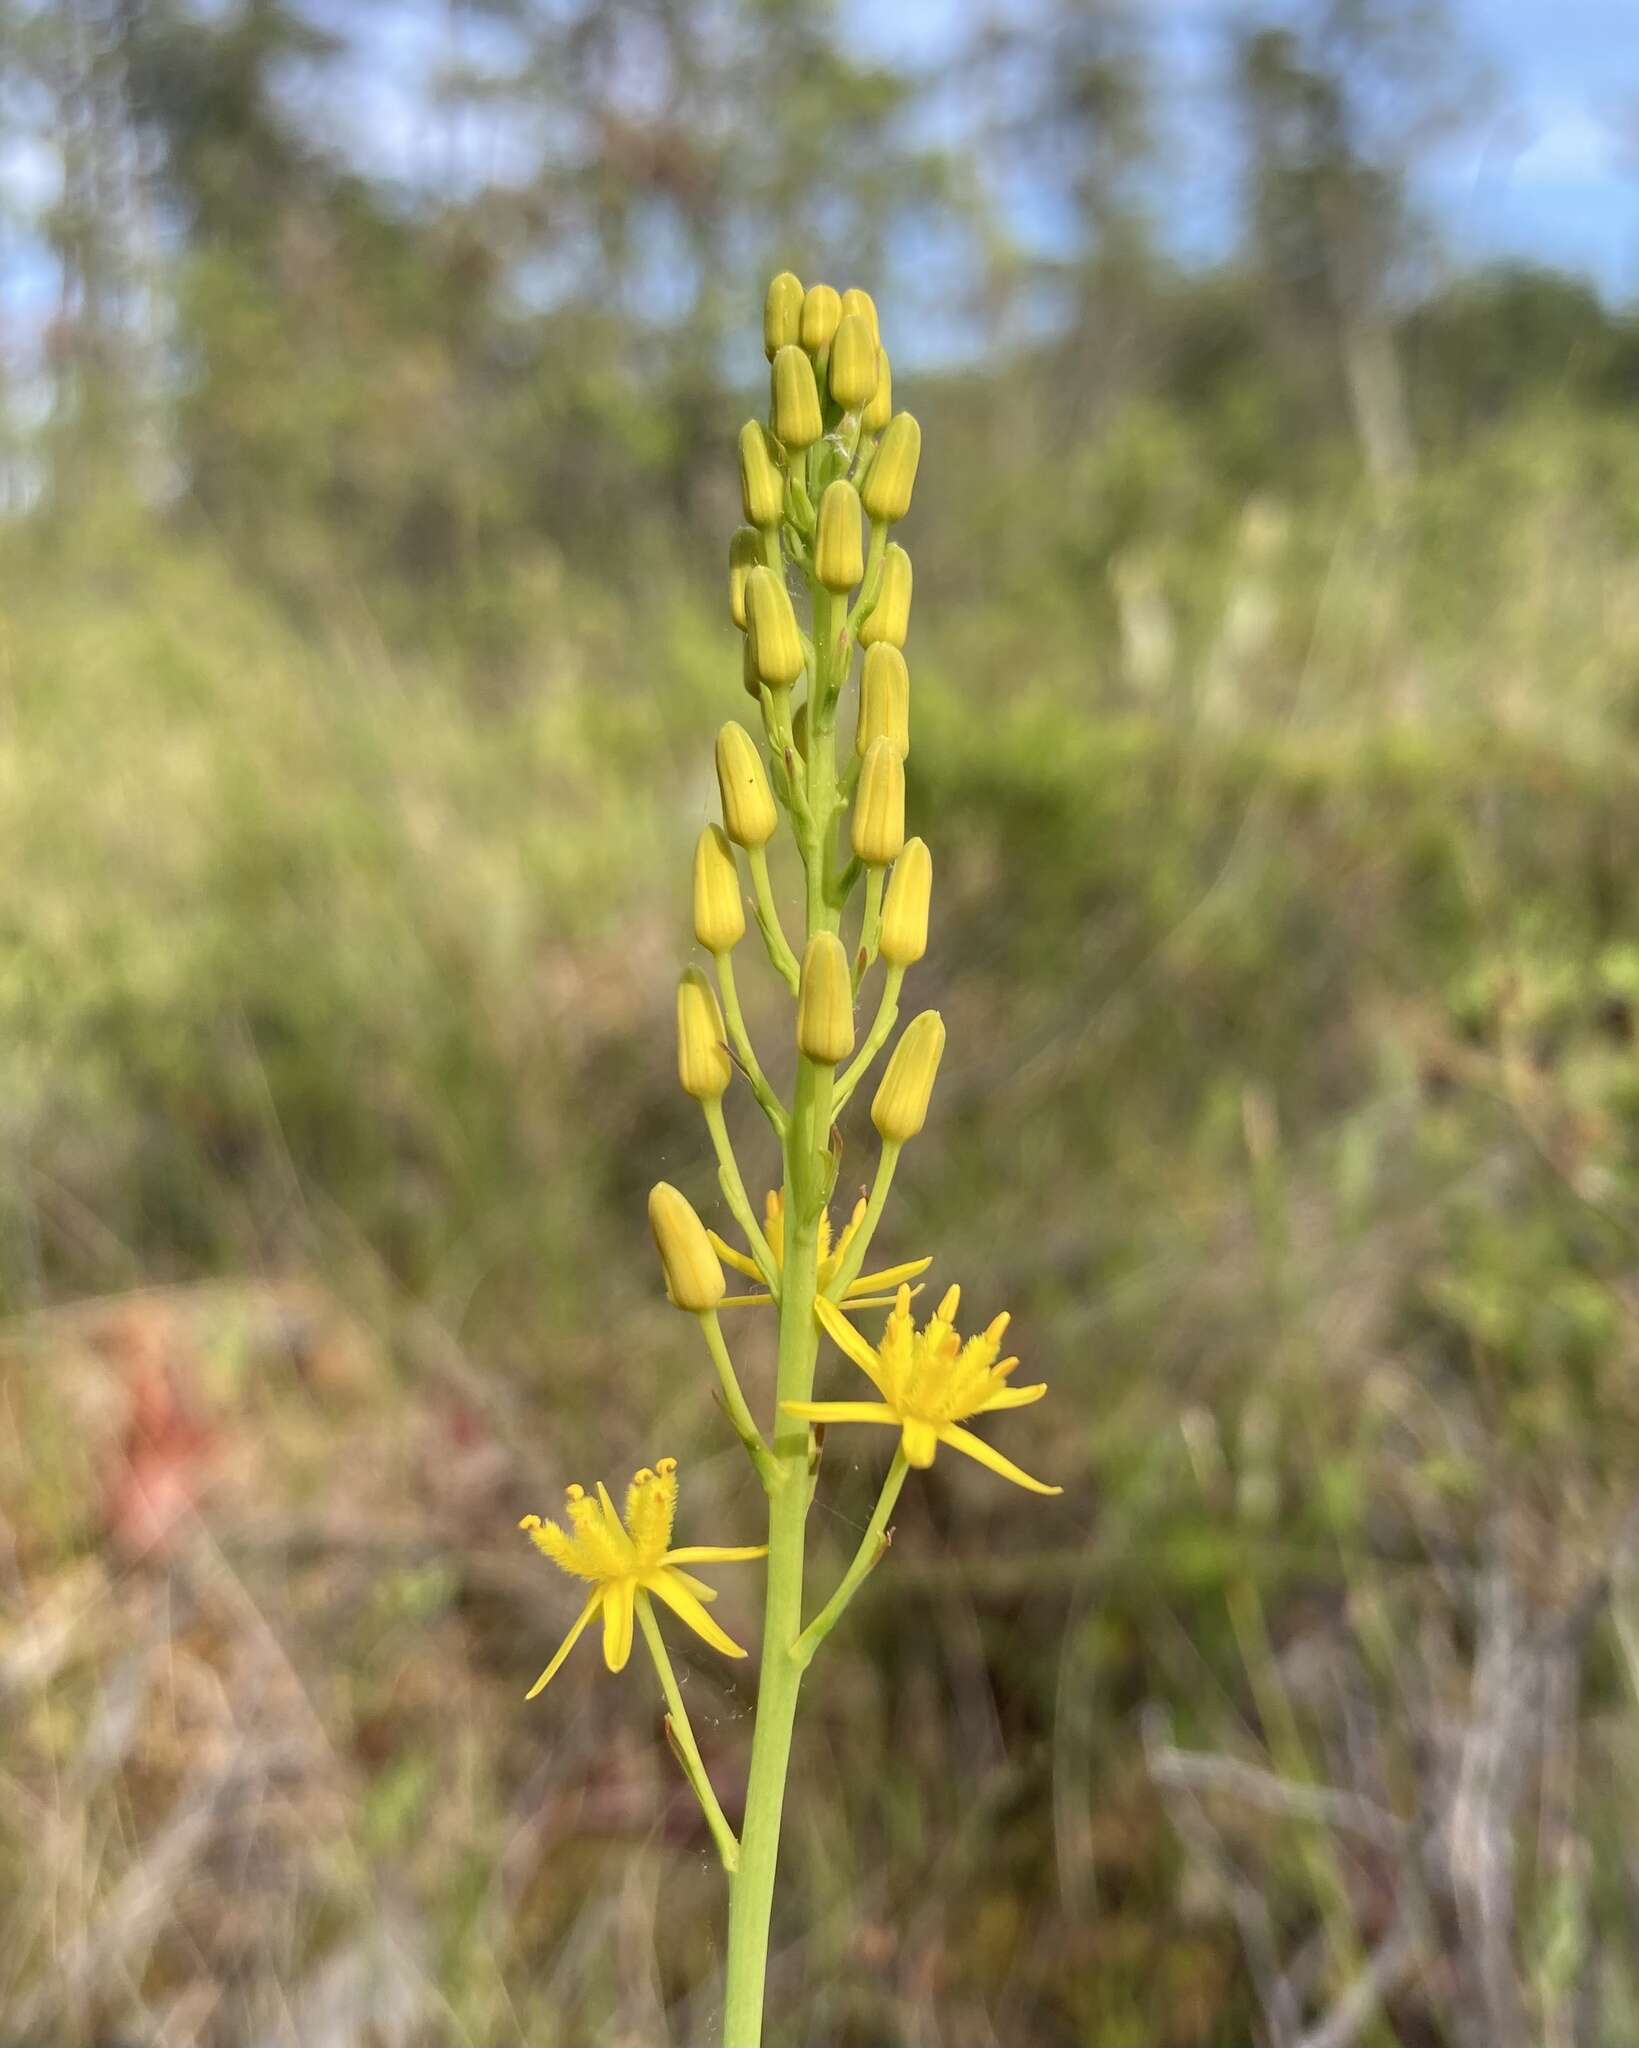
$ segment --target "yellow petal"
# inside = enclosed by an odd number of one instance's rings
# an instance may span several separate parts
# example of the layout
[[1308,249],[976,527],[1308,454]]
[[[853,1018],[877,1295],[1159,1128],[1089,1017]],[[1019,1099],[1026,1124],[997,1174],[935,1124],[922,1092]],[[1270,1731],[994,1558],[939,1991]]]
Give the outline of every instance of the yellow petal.
[[710,1586],[703,1580],[686,1571],[678,1570],[675,1576],[702,1601],[710,1605],[718,1596],[718,1590]]
[[632,1644],[634,1620],[634,1583],[629,1578],[610,1581],[605,1590],[604,1609],[604,1651],[607,1667],[612,1672],[620,1672],[628,1661]]
[[675,1461],[662,1458],[659,1469],[644,1468],[635,1476],[627,1494],[624,1517],[626,1527],[640,1558],[649,1563],[657,1562],[670,1543],[676,1506],[677,1486]]
[[617,1511],[604,1483],[599,1480],[596,1490],[602,1510],[605,1530],[619,1557],[636,1557],[635,1548]]
[[642,1582],[645,1589],[664,1602],[710,1646],[729,1656],[744,1657],[747,1653],[717,1625],[701,1603],[682,1581],[681,1576],[664,1567],[646,1575]]
[[599,1586],[590,1596],[564,1638],[553,1658],[526,1695],[526,1699],[533,1699],[543,1690],[561,1667],[575,1643],[595,1614],[603,1598],[603,1589]]
[[779,1403],[782,1411],[807,1420],[823,1422],[864,1422],[885,1424],[897,1427],[902,1426],[902,1419],[896,1410],[884,1403],[835,1401],[825,1402],[787,1402]]
[[579,1573],[580,1560],[573,1539],[554,1522],[531,1515],[524,1518],[519,1524],[539,1551],[566,1572],[572,1575],[585,1575]]
[[838,1346],[875,1384],[879,1384],[877,1357],[875,1352],[836,1306],[822,1296],[815,1300],[815,1313],[822,1326]]
[[859,1277],[849,1285],[846,1297],[849,1306],[864,1305],[854,1302],[854,1295],[859,1292],[875,1292],[883,1288],[894,1289],[902,1282],[920,1276],[932,1265],[933,1259],[931,1255],[920,1259],[906,1262]]
[[715,1230],[707,1230],[707,1236],[722,1262],[751,1279],[761,1281],[762,1276],[753,1259],[728,1243]]
[[927,1469],[933,1464],[940,1433],[932,1423],[916,1419],[904,1421],[902,1432],[902,1447],[907,1463],[916,1469]]
[[769,1546],[765,1545],[733,1547],[713,1546],[687,1546],[669,1550],[661,1560],[662,1566],[690,1564],[747,1561],[766,1557]]
[[938,1430],[939,1440],[969,1456],[1007,1480],[1037,1494],[1049,1496],[1060,1495],[1064,1490],[1060,1487],[1043,1483],[1028,1475],[979,1437],[955,1424],[946,1424]]
[[733,1308],[745,1306],[755,1306],[770,1305],[773,1299],[771,1295],[765,1292],[756,1294],[725,1297],[718,1303],[718,1308]]
[[[845,1306],[850,1313],[869,1308],[892,1307],[897,1297],[890,1294],[856,1294],[852,1287],[845,1294]],[[909,1290],[912,1295],[920,1293],[922,1288],[920,1283]]]
[[1047,1392],[1046,1382],[1022,1387],[999,1387],[982,1402],[974,1412],[979,1414],[1031,1405],[1042,1398]]
[[838,1236],[833,1249],[833,1266],[841,1261],[861,1225],[868,1208],[867,1200],[862,1196],[857,1201],[848,1221]]

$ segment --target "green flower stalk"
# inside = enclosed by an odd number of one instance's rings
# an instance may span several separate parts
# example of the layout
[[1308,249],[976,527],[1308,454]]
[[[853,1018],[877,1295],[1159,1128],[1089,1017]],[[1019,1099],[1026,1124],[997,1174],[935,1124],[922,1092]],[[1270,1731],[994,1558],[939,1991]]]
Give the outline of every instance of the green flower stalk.
[[[692,926],[716,980],[690,966],[676,989],[679,1083],[699,1103],[716,1162],[718,1187],[744,1248],[708,1230],[687,1194],[663,1181],[650,1194],[649,1215],[668,1301],[698,1323],[721,1405],[767,1500],[766,1542],[675,1547],[676,1461],[639,1470],[620,1513],[606,1488],[569,1487],[563,1525],[529,1515],[522,1527],[540,1553],[583,1586],[583,1606],[534,1691],[557,1675],[579,1634],[601,1615],[605,1664],[623,1670],[640,1633],[666,1706],[668,1737],[718,1851],[729,1889],[722,2048],[761,2048],[771,1918],[796,1712],[804,1674],[886,1550],[901,1489],[945,1447],[1034,1494],[1055,1494],[965,1424],[1039,1400],[1046,1388],[1010,1384],[1016,1357],[1000,1357],[1006,1314],[964,1340],[955,1327],[961,1293],[951,1286],[920,1328],[912,1309],[927,1257],[865,1271],[903,1148],[924,1131],[946,1042],[939,1013],[924,1010],[894,1044],[870,1102],[875,1171],[844,1225],[834,1232],[829,1208],[847,1146],[859,1139],[852,1099],[895,1034],[903,981],[927,951],[933,862],[923,839],[906,836],[911,558],[889,531],[909,514],[921,448],[915,418],[893,412],[890,368],[872,299],[782,272],[768,287],[762,328],[771,390],[769,422],[749,421],[738,438],[744,521],[729,543],[729,608],[742,639],[741,680],[761,716],[762,741],[736,721],[721,726],[714,751],[722,819],[699,834],[692,865]],[[767,1558],[756,1703],[743,1822],[736,1834],[699,1755],[656,1605],[722,1656],[748,1654],[706,1612],[717,1591],[689,1567]],[[818,1425],[883,1424],[896,1445],[858,1552],[825,1597],[810,1604],[805,1545],[811,1504],[823,1474]],[[771,1085],[745,1024],[735,976],[749,903],[769,965],[793,998],[788,1098]],[[778,1328],[775,1389],[760,1421],[747,1400],[717,1312],[772,1307]],[[764,1113],[778,1158],[778,1185],[756,1215],[724,1119],[724,1099],[739,1078]],[[767,854],[784,824],[802,875],[800,920],[776,895]],[[838,765],[838,711],[857,682],[857,710]],[[727,1296],[724,1265],[754,1283],[753,1293]],[[886,1322],[863,1330],[856,1319],[887,1309]]]

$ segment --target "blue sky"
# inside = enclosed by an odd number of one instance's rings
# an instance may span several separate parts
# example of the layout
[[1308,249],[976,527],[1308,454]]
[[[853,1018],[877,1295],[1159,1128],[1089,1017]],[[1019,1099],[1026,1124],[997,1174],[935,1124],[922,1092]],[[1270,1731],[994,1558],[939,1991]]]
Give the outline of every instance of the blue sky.
[[[1526,258],[1578,272],[1596,281],[1610,298],[1630,303],[1639,292],[1639,218],[1636,214],[1633,109],[1639,82],[1639,36],[1630,0],[1453,0],[1463,50],[1455,61],[1454,82],[1473,99],[1474,113],[1425,167],[1418,194],[1448,255],[1459,264],[1492,258]],[[1175,237],[1184,253],[1212,254],[1227,231],[1229,154],[1221,138],[1192,129],[1188,111],[1221,62],[1226,33],[1237,17],[1251,11],[1246,0],[1139,0],[1138,17],[1153,33],[1159,74],[1180,110],[1169,138],[1169,159],[1184,190],[1196,195]],[[860,41],[888,58],[936,62],[979,11],[967,0],[844,0]],[[1019,203],[1018,229],[1052,243],[1051,203],[1025,196]],[[1016,0],[1015,12],[1028,19],[1030,0]],[[1281,13],[1279,5],[1263,4],[1259,16]]]
[[[1423,167],[1419,195],[1453,268],[1492,258],[1526,258],[1581,273],[1621,304],[1639,300],[1639,216],[1635,204],[1636,158],[1632,113],[1639,84],[1639,37],[1631,0],[1451,0],[1465,45],[1455,76],[1471,115]],[[1216,86],[1229,26],[1254,0],[1128,0],[1136,18],[1151,31],[1171,124],[1167,139],[1168,187],[1162,225],[1180,254],[1211,257],[1224,248],[1231,220],[1233,155]],[[425,78],[444,51],[441,11],[422,0],[307,0],[314,15],[368,28],[346,98],[353,154],[372,170],[393,177],[426,160]],[[57,291],[54,268],[23,223],[53,196],[57,165],[49,138],[14,134],[0,140],[0,329],[14,374],[36,347]],[[1036,0],[838,0],[851,37],[883,57],[916,65],[938,63],[982,14],[1003,10],[1027,22]],[[1063,229],[1049,186],[1010,192],[1014,232],[1050,251]],[[963,98],[975,81],[960,75],[934,103],[928,121],[962,142]],[[509,164],[505,124],[491,124],[482,148],[488,176],[524,175],[526,163]],[[1302,6],[1304,0],[1256,0],[1260,18]]]

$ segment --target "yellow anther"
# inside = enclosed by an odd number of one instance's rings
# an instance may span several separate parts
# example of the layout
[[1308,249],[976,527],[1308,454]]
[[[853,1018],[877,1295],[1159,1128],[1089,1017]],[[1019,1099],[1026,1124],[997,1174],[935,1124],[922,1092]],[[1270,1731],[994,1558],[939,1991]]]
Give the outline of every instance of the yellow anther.
[[565,1488],[565,1497],[568,1502],[575,1503],[585,1498],[585,1488],[577,1483],[572,1483]]
[[677,1469],[677,1459],[669,1457],[665,1457],[657,1461],[656,1471],[662,1477],[672,1475]]
[[531,1513],[522,1517],[517,1525],[520,1530],[526,1531],[542,1527],[541,1519],[538,1515]]

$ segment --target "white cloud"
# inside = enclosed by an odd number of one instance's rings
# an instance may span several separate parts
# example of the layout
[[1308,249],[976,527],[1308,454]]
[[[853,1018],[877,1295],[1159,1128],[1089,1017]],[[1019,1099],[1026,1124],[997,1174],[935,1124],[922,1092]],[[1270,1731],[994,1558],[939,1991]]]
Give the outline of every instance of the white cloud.
[[1619,176],[1619,139],[1613,128],[1580,105],[1561,103],[1537,109],[1530,125],[1530,135],[1510,167],[1513,181],[1526,186],[1601,181]]

